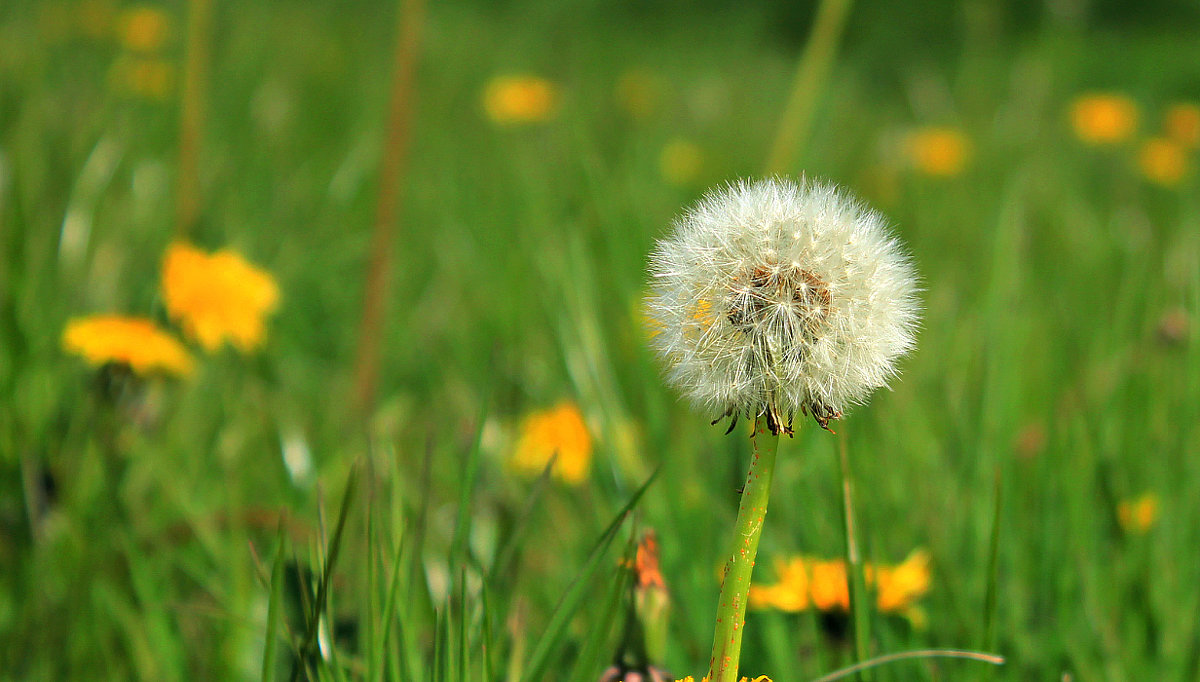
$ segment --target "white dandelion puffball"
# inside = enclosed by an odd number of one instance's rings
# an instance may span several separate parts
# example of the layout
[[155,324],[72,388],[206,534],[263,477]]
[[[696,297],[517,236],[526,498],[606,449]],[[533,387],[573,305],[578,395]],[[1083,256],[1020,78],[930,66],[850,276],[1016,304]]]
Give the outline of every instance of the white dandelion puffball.
[[896,374],[895,361],[913,346],[919,311],[915,270],[899,242],[891,235],[881,215],[831,185],[804,180],[770,179],[739,182],[710,192],[674,222],[671,236],[659,241],[649,264],[652,277],[647,303],[649,334],[665,364],[668,381],[695,403],[724,415],[766,415],[778,425],[781,416],[810,411],[823,427],[851,405],[861,403]]

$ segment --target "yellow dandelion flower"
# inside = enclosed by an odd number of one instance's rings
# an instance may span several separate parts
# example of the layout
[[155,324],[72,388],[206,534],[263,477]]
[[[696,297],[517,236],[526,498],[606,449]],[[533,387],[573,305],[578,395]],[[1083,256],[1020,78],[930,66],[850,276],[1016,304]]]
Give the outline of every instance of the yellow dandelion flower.
[[136,373],[146,375],[157,370],[176,375],[189,375],[193,369],[192,359],[181,343],[147,319],[108,315],[101,315],[70,320],[62,333],[63,349],[85,358],[93,367],[112,362],[127,365]]
[[1141,534],[1147,532],[1157,520],[1159,512],[1159,497],[1153,493],[1146,493],[1136,498],[1122,501],[1118,505],[1118,520],[1123,530],[1128,533],[1135,534]]
[[767,586],[751,586],[749,599],[751,608],[760,608],[771,607],[782,611],[795,613],[803,611],[810,607],[809,592],[809,578],[804,559],[798,556],[787,560],[775,560],[775,574],[780,578],[776,584]]
[[963,171],[970,152],[970,143],[965,134],[958,129],[942,127],[929,127],[911,133],[907,139],[906,152],[914,168],[926,175],[941,177],[948,177],[958,175]]
[[1143,143],[1138,155],[1138,166],[1144,177],[1151,182],[1167,187],[1174,187],[1189,173],[1190,165],[1186,151],[1181,145],[1170,139],[1163,137],[1155,137]]
[[1192,103],[1176,103],[1168,108],[1164,115],[1163,128],[1164,135],[1179,144],[1189,148],[1200,147],[1200,105]]
[[534,76],[505,76],[492,79],[486,87],[484,95],[484,107],[488,117],[498,124],[505,125],[540,122],[552,118],[557,110],[559,96],[556,86],[546,79]]
[[263,343],[265,336],[265,317],[277,307],[280,291],[271,275],[247,262],[236,252],[225,250],[207,254],[186,243],[175,243],[169,247],[163,264],[162,291],[169,316],[180,323],[185,334],[196,340],[208,351],[216,351],[226,340],[243,352],[253,350]]
[[811,561],[809,590],[813,606],[822,611],[843,610],[849,610],[849,591],[845,563],[841,560]]
[[1135,102],[1126,96],[1115,94],[1095,93],[1082,96],[1076,99],[1071,106],[1070,119],[1076,136],[1085,143],[1098,145],[1119,143],[1127,139],[1136,131],[1140,112]]
[[703,167],[704,156],[699,146],[689,141],[681,138],[676,138],[667,143],[660,152],[659,163],[660,173],[665,180],[673,185],[682,186],[689,185],[696,181]]
[[925,549],[916,549],[901,564],[894,566],[882,566],[876,572],[874,583],[877,593],[877,606],[881,612],[901,612],[910,607],[917,600],[928,592],[931,586],[930,555]]
[[159,51],[170,37],[170,21],[166,13],[156,7],[141,6],[131,8],[123,12],[118,22],[118,38],[122,46],[129,51],[143,53],[151,53]]
[[[750,609],[774,608],[781,611],[796,613],[812,607],[822,611],[847,611],[850,605],[848,579],[845,563],[842,559],[824,560],[811,557],[798,556],[785,560],[775,560],[774,567],[779,582],[752,586],[750,590]],[[915,602],[926,594],[931,586],[930,557],[927,551],[917,548],[901,564],[893,566],[875,566],[870,564],[864,565],[865,583],[876,592],[876,605],[880,612],[897,614],[906,617],[917,627],[922,627],[924,615]]]
[[[740,682],[771,682],[771,680],[768,676],[762,675],[764,676],[759,676],[752,679],[745,677],[740,678]],[[695,682],[693,676],[688,676],[682,679],[676,681],[678,682]],[[710,678],[704,677],[701,682],[708,682]]]
[[536,412],[527,416],[522,423],[519,437],[509,462],[510,466],[517,471],[530,474],[540,473],[553,456],[557,455],[553,473],[561,480],[570,484],[581,484],[589,474],[592,455],[592,441],[582,415],[577,406],[569,402],[565,402],[552,409]]
[[110,69],[110,82],[115,90],[149,99],[164,100],[171,94],[175,83],[175,67],[171,62],[163,59],[134,57],[116,59]]
[[635,119],[646,119],[655,113],[659,107],[665,89],[661,79],[648,71],[640,69],[632,69],[621,75],[616,85],[615,90],[617,102],[628,115]]

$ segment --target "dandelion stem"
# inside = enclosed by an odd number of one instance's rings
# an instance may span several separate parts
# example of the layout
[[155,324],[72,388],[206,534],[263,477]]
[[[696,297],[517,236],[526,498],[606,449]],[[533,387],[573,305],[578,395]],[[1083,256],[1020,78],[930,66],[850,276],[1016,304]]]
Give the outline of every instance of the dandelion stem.
[[779,438],[768,426],[768,416],[764,414],[757,417],[753,439],[754,451],[740,502],[733,547],[725,566],[716,618],[714,641],[708,677],[711,682],[732,682],[736,680],[751,578],[766,513],[775,464]]

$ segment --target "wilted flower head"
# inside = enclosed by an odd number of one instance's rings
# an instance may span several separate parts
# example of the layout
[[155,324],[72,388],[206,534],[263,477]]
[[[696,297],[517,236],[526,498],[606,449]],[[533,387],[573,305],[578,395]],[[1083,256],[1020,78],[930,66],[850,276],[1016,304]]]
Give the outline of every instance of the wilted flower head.
[[696,404],[725,415],[766,415],[773,431],[786,430],[780,417],[808,410],[822,426],[853,404],[860,403],[896,373],[895,360],[912,347],[919,309],[914,269],[897,240],[889,234],[882,216],[828,184],[771,179],[754,182],[741,181],[710,193],[675,222],[673,233],[659,243],[651,258],[651,291],[647,303],[655,332],[651,341],[666,364],[668,380]]
[[129,366],[133,371],[143,375],[158,371],[176,375],[188,375],[193,369],[192,359],[182,345],[173,337],[160,329],[151,320],[111,315],[101,315],[70,320],[63,332],[62,343],[65,350],[83,357],[94,366],[117,363]]
[[171,318],[179,321],[185,333],[196,340],[208,351],[216,351],[227,339],[240,350],[249,351],[261,345],[265,336],[265,317],[278,305],[279,291],[274,278],[268,273],[247,262],[236,252],[224,250],[208,254],[186,243],[175,243],[169,247],[163,263],[162,290],[167,311]]

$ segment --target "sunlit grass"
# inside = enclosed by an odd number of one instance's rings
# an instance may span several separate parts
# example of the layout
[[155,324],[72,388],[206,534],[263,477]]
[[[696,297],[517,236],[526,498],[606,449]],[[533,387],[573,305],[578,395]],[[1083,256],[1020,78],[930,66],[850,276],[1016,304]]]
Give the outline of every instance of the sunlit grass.
[[[54,0],[15,3],[0,13],[0,384],[8,398],[0,424],[0,668],[15,679],[288,679],[299,660],[329,679],[595,679],[620,656],[683,676],[703,674],[711,644],[718,570],[750,451],[746,436],[707,429],[662,386],[636,312],[650,244],[704,187],[760,171],[775,139],[805,32],[750,8],[735,16],[665,10],[661,22],[539,4],[492,11],[458,4],[430,6],[407,171],[403,237],[396,240],[374,407],[363,421],[349,409],[396,29],[392,4],[214,5],[211,65],[190,238],[202,250],[234,249],[274,276],[281,295],[254,354],[197,351],[186,379],[164,381],[93,369],[61,345],[69,320],[107,311],[146,317],[162,330],[176,328],[160,288],[162,256],[175,236],[180,113],[188,23],[183,4],[161,5],[166,29],[130,47],[126,4]],[[1195,169],[1194,39],[1057,30],[939,52],[896,27],[859,25],[852,13],[842,56],[833,62],[803,153],[804,171],[850,186],[892,219],[921,269],[926,322],[902,380],[829,436],[805,430],[781,453],[759,569],[771,584],[770,557],[841,557],[846,551],[839,442],[845,443],[863,566],[896,565],[917,546],[929,552],[930,589],[920,598],[924,627],[870,608],[866,656],[984,644],[1005,666],[918,657],[872,668],[875,679],[1186,679],[1197,669],[1200,525],[1191,509],[1200,488],[1200,360],[1200,216]],[[841,610],[752,611],[747,619],[742,670],[784,682],[820,679],[857,659],[854,622]],[[528,414],[573,403],[591,442],[590,461],[574,484],[561,481],[547,458],[536,475],[512,470]],[[654,529],[669,610],[654,660],[641,660],[628,616],[637,538]],[[526,125],[498,125],[484,104],[490,83],[503,74],[536,74],[554,86],[554,112]],[[1099,91],[1133,104],[1138,120],[1111,145],[1080,140],[1071,113],[1080,98]],[[953,172],[925,173],[908,153],[911,132],[949,125],[969,145]],[[156,59],[174,74],[147,97],[117,86],[112,75],[133,59]],[[872,41],[887,30],[914,50],[885,57]],[[1143,158],[1152,139],[1176,145],[1172,154]]]

